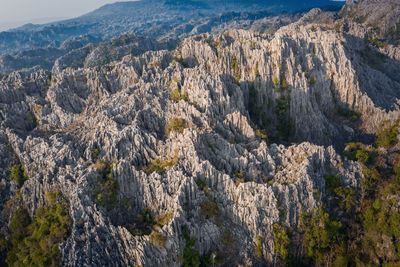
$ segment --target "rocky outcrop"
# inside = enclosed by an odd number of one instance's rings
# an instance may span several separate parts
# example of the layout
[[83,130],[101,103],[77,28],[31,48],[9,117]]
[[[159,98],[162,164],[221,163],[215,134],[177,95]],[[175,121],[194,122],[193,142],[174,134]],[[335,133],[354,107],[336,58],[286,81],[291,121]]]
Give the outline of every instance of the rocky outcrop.
[[[229,254],[226,264],[271,265],[275,258],[273,224],[279,222],[286,226],[297,226],[299,215],[320,205],[326,196],[324,175],[337,173],[343,186],[359,187],[362,172],[360,164],[342,158],[336,149],[352,135],[375,133],[383,119],[396,117],[398,113],[398,77],[391,77],[384,70],[398,68],[398,61],[387,58],[381,70],[364,61],[362,51],[367,50],[374,54],[379,51],[343,29],[330,28],[326,25],[307,23],[303,20],[280,29],[272,36],[241,30],[212,35],[207,34],[185,39],[175,51],[149,51],[137,56],[126,56],[122,60],[98,68],[56,69],[51,73],[44,71],[13,73],[0,81],[1,132],[0,137],[2,182],[5,186],[2,199],[10,197],[15,190],[7,176],[7,170],[12,164],[13,153],[30,176],[21,189],[21,197],[31,215],[44,203],[45,192],[59,190],[70,203],[69,212],[73,222],[70,236],[61,246],[61,264],[74,266],[91,265],[107,265],[180,266],[185,245],[182,235],[182,226],[186,226],[196,241],[195,247],[202,255],[210,251]],[[98,204],[94,192],[99,174],[97,160],[112,163],[111,175],[118,183],[117,202],[109,209]],[[128,226],[147,208],[154,217],[169,214],[168,219],[163,225],[155,226],[155,230],[166,238],[164,246],[157,246],[148,235],[138,236],[131,233]],[[295,144],[267,144],[259,128],[265,128],[267,135],[279,139],[284,127],[291,127],[286,141],[299,141]],[[167,163],[162,171],[151,172],[148,168],[156,158]],[[261,258],[254,253],[261,237]],[[179,128],[170,126],[173,121],[181,122]],[[4,152],[8,142],[13,152]]]

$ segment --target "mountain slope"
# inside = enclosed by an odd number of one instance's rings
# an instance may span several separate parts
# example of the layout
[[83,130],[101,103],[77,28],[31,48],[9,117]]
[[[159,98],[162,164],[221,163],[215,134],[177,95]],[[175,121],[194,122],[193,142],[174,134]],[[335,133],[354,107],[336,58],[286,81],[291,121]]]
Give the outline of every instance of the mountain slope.
[[[0,81],[0,129],[2,193],[1,201],[3,233],[12,233],[8,226],[19,209],[26,209],[32,217],[42,205],[49,205],[45,193],[58,191],[69,203],[66,213],[71,217],[71,227],[60,246],[60,265],[107,265],[180,266],[183,261],[190,265],[204,261],[227,266],[248,265],[252,266],[283,265],[291,261],[308,265],[341,261],[376,265],[385,262],[398,263],[396,219],[398,207],[396,187],[387,189],[376,204],[370,195],[390,180],[377,178],[381,173],[390,177],[398,164],[398,127],[400,93],[398,46],[391,44],[381,47],[369,42],[368,27],[315,8],[297,22],[283,27],[271,35],[242,30],[233,30],[216,34],[203,34],[186,38],[173,51],[161,50],[125,56],[122,60],[91,68],[56,68],[52,73],[41,70],[34,72],[15,72]],[[382,231],[367,214],[380,212],[393,221]],[[22,167],[29,179],[15,179],[21,183],[12,182],[8,177],[13,166]],[[367,224],[363,241],[351,234],[364,231],[353,227],[362,218]],[[385,249],[370,252],[368,248],[358,249],[365,240]],[[311,246],[307,239],[311,235],[324,237],[321,245]],[[346,141],[368,141],[370,145],[353,144],[341,153]],[[377,147],[372,147],[374,135],[378,135]],[[368,241],[375,237],[383,240]]]
[[355,3],[352,1],[348,1],[339,14],[343,17],[352,19],[364,25],[368,25],[382,38],[388,38],[398,42],[400,41],[400,2],[395,0],[385,1],[362,0]]

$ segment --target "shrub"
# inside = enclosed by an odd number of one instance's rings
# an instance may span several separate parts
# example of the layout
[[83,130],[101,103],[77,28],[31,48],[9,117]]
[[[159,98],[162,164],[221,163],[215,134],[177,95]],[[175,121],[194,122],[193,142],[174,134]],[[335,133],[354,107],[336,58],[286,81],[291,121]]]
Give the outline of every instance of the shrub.
[[388,44],[389,43],[381,41],[376,37],[374,38],[373,38],[369,40],[370,44],[379,48],[386,48]]
[[314,259],[317,264],[321,264],[324,260],[325,255],[330,251],[331,247],[338,241],[339,235],[339,231],[342,225],[340,222],[334,221],[330,219],[329,214],[324,211],[323,207],[320,206],[318,209],[315,209],[311,217],[309,214],[303,214],[300,219],[301,221],[301,228],[304,232],[304,247],[306,251],[307,256]]
[[101,173],[100,174],[97,179],[97,184],[95,189],[93,193],[97,203],[102,206],[109,210],[113,209],[117,201],[118,188],[119,188],[118,182],[112,177],[112,171],[113,165],[103,161],[98,160],[96,164],[98,167],[97,171]]
[[269,144],[269,140],[268,136],[266,132],[266,130],[262,129],[257,129],[256,131],[256,135],[258,136],[268,144]]
[[260,77],[260,75],[258,67],[258,63],[257,63],[255,68],[255,72],[254,73],[256,77]]
[[161,174],[165,172],[165,169],[163,167],[163,163],[160,159],[156,158],[158,159],[154,159],[151,165],[144,170],[145,172],[145,173],[149,174],[155,172],[159,173]]
[[235,183],[236,188],[238,186],[239,186],[240,183],[244,183],[245,181],[244,172],[242,171],[238,172],[240,171],[235,171],[234,173],[237,178],[237,179]]
[[285,227],[280,225],[280,224],[275,223],[273,226],[274,240],[274,247],[275,251],[279,256],[282,260],[284,260],[288,259],[289,253],[290,243],[290,239],[288,231]]
[[360,114],[355,111],[349,109],[345,107],[339,106],[337,106],[337,112],[340,116],[351,119],[353,122],[358,120],[360,118]]
[[275,86],[278,86],[280,82],[278,78],[277,77],[273,77],[273,80],[272,81]]
[[190,233],[188,228],[184,225],[182,228],[182,234],[183,238],[185,241],[186,245],[184,251],[183,258],[184,260],[183,265],[184,267],[195,266],[199,266],[200,264],[200,257],[199,253],[194,247],[195,243],[195,239],[190,237]]
[[171,93],[171,99],[175,101],[175,102],[179,102],[181,100],[185,100],[183,101],[189,102],[189,96],[188,92],[184,92],[182,95],[180,87],[179,85],[178,88],[174,89]]
[[30,114],[28,117],[28,119],[31,125],[31,129],[32,129],[36,128],[39,123],[38,119],[34,116],[36,115]]
[[289,138],[292,132],[292,122],[289,116],[290,101],[290,97],[281,97],[278,101],[275,110],[278,120],[277,131],[278,129],[278,135],[281,139],[286,140]]
[[200,190],[204,191],[207,187],[208,189],[208,187],[207,183],[200,179],[196,180],[196,183]]
[[257,257],[262,258],[263,258],[263,253],[262,242],[262,238],[261,236],[257,236],[256,245],[256,253]]
[[352,160],[360,162],[364,164],[368,164],[370,162],[371,158],[372,152],[369,151],[365,149],[362,149],[363,145],[362,143],[348,143],[345,149],[344,155],[349,159]]
[[361,185],[362,189],[369,193],[371,193],[375,192],[376,188],[376,184],[380,179],[381,181],[381,176],[377,170],[375,169],[371,169],[365,166],[363,166],[362,173],[363,173],[363,177]]
[[383,131],[378,134],[376,142],[377,146],[386,148],[390,148],[397,144],[399,142],[398,141],[397,137],[399,133],[397,124],[396,124],[392,126],[384,129]]
[[168,223],[172,218],[174,213],[175,212],[171,211],[165,214],[163,214],[157,217],[156,220],[157,224],[161,226],[162,227]]
[[32,222],[30,220],[29,216],[26,211],[20,209],[16,211],[11,220],[10,229],[12,233],[11,242],[11,250],[8,252],[6,261],[9,266],[58,266],[60,258],[59,244],[68,237],[71,220],[68,214],[68,206],[66,201],[62,199],[60,192],[51,192],[45,195],[49,204],[38,209]]
[[170,133],[173,132],[183,133],[184,129],[189,127],[189,125],[184,119],[180,118],[174,118],[173,117],[166,128],[166,136],[169,136]]
[[362,163],[367,164],[369,162],[370,156],[369,152],[365,150],[357,150],[355,157],[356,157],[357,161],[361,162]]
[[238,61],[236,57],[234,56],[231,60],[231,68],[233,72],[233,74],[237,81],[240,82],[240,73]]
[[178,158],[178,151],[176,150],[173,158],[169,157],[168,158],[167,160],[163,161],[162,160],[157,158],[158,159],[153,160],[152,164],[145,169],[144,171],[146,174],[150,174],[154,172],[156,172],[162,174],[166,171],[166,169],[172,168],[177,162]]
[[383,71],[384,66],[383,63],[385,63],[387,59],[387,57],[386,55],[367,47],[368,48],[359,51],[359,52],[364,63],[377,70],[382,71]]
[[130,231],[132,235],[137,236],[150,235],[153,227],[156,223],[153,219],[151,215],[151,213],[149,209],[143,209],[138,219],[137,223],[134,223],[127,225],[128,230]]
[[288,81],[287,83],[286,79],[281,79],[281,89],[282,91],[288,88],[289,86]]
[[11,181],[21,187],[28,178],[27,174],[25,170],[21,164],[16,164],[12,166],[10,170],[10,175],[9,177]]
[[334,189],[334,194],[340,198],[339,204],[339,207],[346,210],[348,212],[355,206],[356,202],[356,195],[355,191],[351,188],[347,188],[340,186]]
[[166,241],[167,241],[167,237],[164,235],[158,232],[154,231],[152,231],[150,235],[150,242],[155,246],[161,247],[165,247]]
[[200,212],[201,216],[207,219],[218,216],[219,214],[219,209],[216,203],[212,201],[203,201],[201,204],[201,208]]
[[338,31],[342,28],[343,24],[342,21],[341,23],[339,23],[335,24],[334,28],[336,28],[334,29]]
[[349,261],[347,257],[343,255],[338,255],[333,262],[333,267],[338,267],[349,266]]
[[316,77],[312,77],[309,82],[310,82],[311,85],[315,85],[317,81],[317,78]]
[[91,154],[92,160],[97,160],[100,152],[99,153],[99,148],[98,150],[97,148],[93,150]]

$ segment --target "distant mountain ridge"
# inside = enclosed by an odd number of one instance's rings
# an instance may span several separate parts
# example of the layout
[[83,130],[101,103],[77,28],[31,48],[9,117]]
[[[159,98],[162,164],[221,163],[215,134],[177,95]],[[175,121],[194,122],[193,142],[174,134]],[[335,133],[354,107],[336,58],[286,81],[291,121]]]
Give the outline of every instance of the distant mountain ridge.
[[146,35],[156,38],[160,38],[173,27],[194,20],[211,16],[230,11],[251,12],[263,10],[277,11],[295,11],[330,5],[341,7],[341,3],[325,0],[315,0],[304,3],[298,3],[294,1],[273,1],[267,0],[259,1],[225,0],[212,1],[206,0],[196,1],[146,0],[130,2],[120,2],[106,5],[92,12],[77,18],[41,25],[34,25],[30,24],[19,28],[4,32],[0,32],[0,55],[7,54],[15,54],[21,51],[35,48],[56,47],[65,41],[80,35],[92,35],[104,42],[129,31],[141,35]]

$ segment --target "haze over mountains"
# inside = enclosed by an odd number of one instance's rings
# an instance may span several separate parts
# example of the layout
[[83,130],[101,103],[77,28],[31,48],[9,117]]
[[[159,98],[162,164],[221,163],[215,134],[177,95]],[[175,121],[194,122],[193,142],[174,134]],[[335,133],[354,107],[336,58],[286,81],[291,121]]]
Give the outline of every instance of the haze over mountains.
[[329,2],[306,2],[305,6],[294,1],[159,1],[126,2],[108,5],[79,18],[50,25],[28,25],[15,31],[1,33],[0,86],[0,265],[109,266],[396,266],[400,264],[400,106],[400,2],[396,0],[364,0],[356,3],[348,1],[344,7],[306,8],[333,4]]
[[211,1],[206,0],[196,1],[175,1],[153,0],[142,0],[144,1],[124,2],[118,2],[114,4],[106,5],[90,13],[77,18],[60,22],[43,25],[27,25],[11,31],[0,33],[0,55],[5,53],[12,54],[20,51],[37,47],[44,47],[49,46],[56,47],[68,39],[81,35],[93,35],[100,39],[105,41],[118,36],[128,31],[138,34],[155,37],[161,37],[177,26],[188,22],[230,11],[259,11],[264,10],[275,11],[290,11],[306,9],[317,6],[338,5],[337,2],[318,0],[304,2],[292,1],[245,1],[241,0],[229,1],[225,0]]

